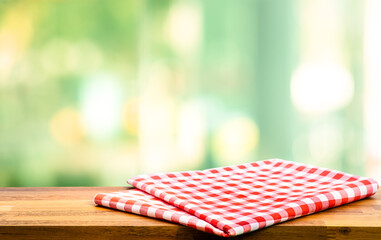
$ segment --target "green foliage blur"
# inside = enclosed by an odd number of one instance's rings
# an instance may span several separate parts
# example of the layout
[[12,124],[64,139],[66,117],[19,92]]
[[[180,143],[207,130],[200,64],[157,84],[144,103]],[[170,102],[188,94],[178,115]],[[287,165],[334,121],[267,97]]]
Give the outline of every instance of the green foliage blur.
[[33,1],[20,0],[16,1],[0,1],[0,186],[84,186],[125,185],[126,179],[141,173],[200,169],[273,158],[282,158],[345,171],[355,174],[365,174],[364,126],[362,105],[364,101],[363,33],[364,27],[363,13],[364,3],[360,1],[216,0],[172,1],[138,0],[91,0]]

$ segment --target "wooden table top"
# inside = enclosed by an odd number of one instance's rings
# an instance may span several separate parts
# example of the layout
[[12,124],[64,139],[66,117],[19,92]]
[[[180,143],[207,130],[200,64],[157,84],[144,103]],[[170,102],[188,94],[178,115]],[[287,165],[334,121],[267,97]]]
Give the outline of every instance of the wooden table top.
[[[111,192],[128,189],[124,187],[50,187],[48,188],[0,188],[0,239],[107,239],[126,239],[130,240],[139,239],[221,239],[219,237],[198,231],[188,227],[137,215],[95,206],[92,201],[93,196],[99,192]],[[254,232],[235,237],[230,239],[375,239],[381,239],[381,193],[379,192],[372,197],[318,213],[296,219],[276,225]]]

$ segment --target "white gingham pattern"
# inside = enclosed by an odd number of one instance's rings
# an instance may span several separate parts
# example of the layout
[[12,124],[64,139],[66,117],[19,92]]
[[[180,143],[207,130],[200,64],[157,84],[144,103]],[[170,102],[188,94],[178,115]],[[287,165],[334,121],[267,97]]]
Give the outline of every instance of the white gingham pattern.
[[129,179],[128,183],[138,188],[122,192],[97,194],[94,199],[95,204],[175,222],[224,237],[233,236],[252,231],[281,222],[358,200],[374,194],[378,188],[377,182],[373,179],[353,175],[333,170],[277,159],[263,161],[199,171],[192,171],[142,175]]

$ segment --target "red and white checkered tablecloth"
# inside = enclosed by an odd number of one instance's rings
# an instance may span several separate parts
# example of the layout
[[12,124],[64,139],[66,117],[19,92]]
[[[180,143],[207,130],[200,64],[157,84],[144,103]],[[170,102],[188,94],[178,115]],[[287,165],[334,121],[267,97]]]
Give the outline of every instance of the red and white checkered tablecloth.
[[262,161],[232,166],[204,170],[140,175],[127,181],[137,189],[111,193],[99,193],[94,198],[94,202],[99,205],[182,224],[199,230],[225,237],[234,236],[266,227],[288,220],[365,198],[377,192],[378,184],[375,180],[328,169],[277,159]]

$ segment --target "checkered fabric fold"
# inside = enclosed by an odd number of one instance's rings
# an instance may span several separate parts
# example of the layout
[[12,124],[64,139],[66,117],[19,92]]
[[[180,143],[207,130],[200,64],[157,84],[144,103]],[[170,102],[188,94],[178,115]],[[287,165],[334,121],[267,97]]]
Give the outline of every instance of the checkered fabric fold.
[[128,183],[137,188],[124,191],[111,193],[99,193],[94,198],[95,204],[155,218],[162,219],[181,224],[203,231],[226,237],[234,236],[264,228],[281,222],[341,205],[373,195],[378,190],[378,185],[375,180],[328,169],[277,159],[262,161],[232,166],[209,169],[201,171],[191,171],[140,175],[128,180]]

